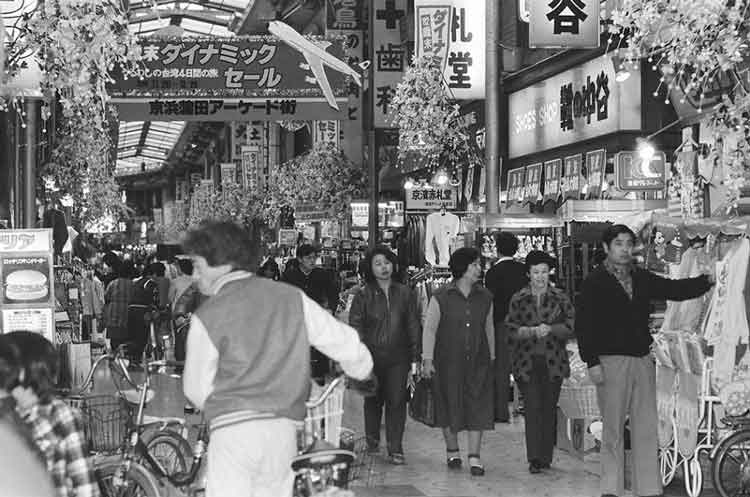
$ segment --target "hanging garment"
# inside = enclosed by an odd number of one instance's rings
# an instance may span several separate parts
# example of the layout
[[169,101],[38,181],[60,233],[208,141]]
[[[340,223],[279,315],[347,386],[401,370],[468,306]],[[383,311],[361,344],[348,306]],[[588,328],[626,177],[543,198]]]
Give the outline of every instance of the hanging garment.
[[[697,332],[701,324],[701,317],[705,295],[697,298],[686,301],[668,301],[661,331],[679,330],[686,331],[693,333]],[[682,256],[682,260],[675,273],[670,274],[670,277],[677,279],[692,278],[700,276],[701,272],[700,255],[698,251],[693,248],[689,248]]]
[[706,323],[704,335],[709,346],[715,346],[714,353],[715,358],[713,379],[717,390],[730,381],[735,363],[736,346],[740,343],[747,343],[749,332],[744,292],[750,255],[750,242],[746,237],[737,242],[722,260],[717,263],[716,274],[716,285]]
[[[427,216],[426,225],[425,248],[425,259],[432,265],[447,266],[450,258],[450,240],[458,234],[460,230],[460,218],[452,213],[446,212],[437,212]],[[435,245],[438,249],[436,254]]]
[[656,384],[659,448],[666,448],[670,446],[674,439],[674,416],[676,401],[676,393],[675,388],[676,372],[674,369],[657,364],[656,373]]
[[688,372],[678,372],[678,387],[675,410],[676,410],[677,444],[679,452],[683,457],[688,458],[693,457],[698,441],[699,409],[699,393],[700,377]]

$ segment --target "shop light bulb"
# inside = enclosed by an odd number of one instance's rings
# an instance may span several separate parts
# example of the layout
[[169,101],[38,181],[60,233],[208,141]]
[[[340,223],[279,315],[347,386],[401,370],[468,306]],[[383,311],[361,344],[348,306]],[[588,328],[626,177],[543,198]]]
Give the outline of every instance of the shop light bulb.
[[411,178],[407,178],[404,184],[404,189],[409,190],[413,189],[415,185],[413,180]]
[[644,139],[638,141],[637,147],[637,151],[640,158],[644,161],[648,161],[652,160],[656,152],[652,144]]
[[438,185],[443,186],[447,184],[449,180],[447,173],[443,171],[440,171],[436,174],[434,182]]

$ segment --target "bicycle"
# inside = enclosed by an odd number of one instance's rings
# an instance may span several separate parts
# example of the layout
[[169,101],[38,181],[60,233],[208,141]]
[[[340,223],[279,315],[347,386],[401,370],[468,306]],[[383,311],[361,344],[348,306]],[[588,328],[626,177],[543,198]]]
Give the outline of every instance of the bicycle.
[[[158,430],[156,434],[148,438],[144,437],[144,428],[149,426],[148,417],[143,413],[149,398],[149,392],[153,393],[151,386],[151,370],[157,369],[182,366],[182,362],[165,360],[145,362],[144,367],[145,378],[143,383],[136,388],[137,395],[135,422],[128,432],[127,443],[117,459],[104,461],[97,465],[96,469],[103,495],[107,497],[136,495],[146,497],[161,497],[159,481],[165,479],[175,486],[184,489],[190,487],[196,480],[200,471],[208,442],[209,434],[206,422],[200,423],[196,445],[192,449],[185,436],[168,429]],[[156,454],[156,449],[161,446],[169,447],[175,452],[174,465],[170,466],[166,465],[164,459]],[[187,461],[188,455],[192,455],[189,467]]]
[[721,497],[733,497],[750,496],[750,415],[735,417],[725,417],[721,422],[728,427],[729,433],[715,446],[710,455],[711,461],[711,474],[714,487]]

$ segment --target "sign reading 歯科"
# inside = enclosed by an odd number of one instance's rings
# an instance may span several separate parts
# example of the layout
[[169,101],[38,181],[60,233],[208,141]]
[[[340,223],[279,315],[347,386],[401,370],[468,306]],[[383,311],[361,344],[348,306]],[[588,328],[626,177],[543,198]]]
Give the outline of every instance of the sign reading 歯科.
[[375,15],[373,21],[375,46],[374,53],[374,101],[373,118],[375,128],[385,128],[390,127],[388,116],[391,102],[395,93],[396,87],[400,81],[408,63],[406,51],[406,46],[402,44],[401,33],[401,25],[406,17],[407,0],[372,0]]

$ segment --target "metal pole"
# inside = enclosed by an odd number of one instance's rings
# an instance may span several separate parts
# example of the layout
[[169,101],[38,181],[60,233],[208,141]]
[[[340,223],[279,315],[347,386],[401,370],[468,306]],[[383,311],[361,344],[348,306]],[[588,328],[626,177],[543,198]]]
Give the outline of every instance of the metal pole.
[[34,228],[36,224],[36,160],[38,123],[37,112],[37,101],[28,99],[24,105],[26,113],[25,120],[25,145],[23,177],[23,224],[24,228]]
[[495,0],[486,0],[486,7],[486,93],[485,104],[486,126],[486,148],[485,152],[486,164],[486,183],[485,187],[486,195],[485,214],[495,214],[499,212],[500,167],[502,162],[501,157],[501,134],[503,127],[501,123],[501,107],[504,94],[502,76],[503,69],[502,50],[500,44],[502,39],[500,7],[502,2]]
[[377,244],[379,232],[378,225],[379,183],[378,164],[376,150],[374,102],[375,104],[375,84],[374,80],[375,70],[375,41],[374,31],[375,7],[374,2],[370,0],[369,5],[368,40],[368,57],[371,62],[368,74],[368,84],[367,112],[362,115],[368,117],[364,119],[367,129],[367,160],[370,191],[369,192],[368,244],[370,249],[374,248]]

